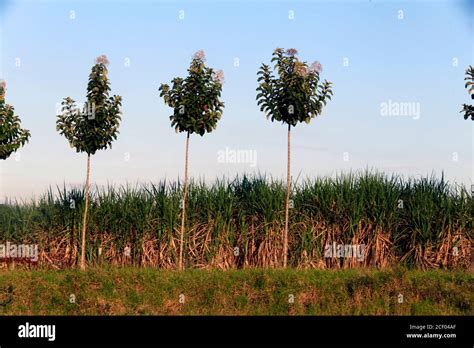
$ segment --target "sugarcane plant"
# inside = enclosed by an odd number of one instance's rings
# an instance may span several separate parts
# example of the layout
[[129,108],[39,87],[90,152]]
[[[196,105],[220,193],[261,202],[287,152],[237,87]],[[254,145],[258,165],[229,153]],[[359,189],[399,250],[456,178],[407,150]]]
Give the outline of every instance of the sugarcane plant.
[[[471,65],[465,72],[467,76],[463,79],[467,81],[465,84],[465,88],[469,91],[467,93],[471,95],[471,99],[474,99],[474,69]],[[464,113],[464,119],[469,119],[474,120],[474,107],[473,105],[463,104],[463,108],[460,113]]]
[[30,135],[29,131],[21,128],[21,121],[19,117],[15,115],[13,106],[5,103],[6,85],[5,81],[1,81],[0,84],[0,159],[5,160],[13,153],[28,142]]
[[258,72],[257,103],[261,109],[272,122],[277,121],[286,124],[288,128],[287,135],[287,184],[285,206],[285,225],[283,233],[283,248],[282,252],[283,268],[287,267],[288,247],[288,226],[291,189],[291,148],[290,144],[291,134],[291,128],[302,122],[309,123],[312,119],[321,114],[323,108],[332,95],[332,82],[325,81],[320,83],[321,64],[317,61],[308,66],[306,62],[298,60],[296,49],[288,49],[276,48],[273,53],[271,61],[274,65],[274,70],[268,64],[262,64]]
[[122,97],[115,95],[109,98],[110,85],[107,66],[109,62],[106,56],[102,55],[96,59],[96,63],[92,68],[89,78],[87,89],[87,99],[82,110],[78,106],[72,98],[68,97],[63,100],[62,105],[61,112],[57,117],[56,127],[60,134],[65,136],[71,147],[75,148],[77,152],[85,152],[87,155],[87,163],[85,193],[85,202],[82,229],[80,269],[85,270],[86,229],[89,198],[90,182],[90,158],[99,150],[103,150],[112,146],[112,142],[117,139],[118,131],[121,119],[121,111]]
[[159,87],[160,95],[166,104],[173,109],[173,114],[169,117],[171,121],[171,125],[177,133],[183,132],[186,134],[185,157],[184,186],[181,202],[181,221],[179,251],[178,269],[184,269],[183,257],[186,208],[186,199],[188,188],[188,166],[189,144],[190,135],[194,133],[198,134],[202,136],[207,132],[212,132],[217,126],[223,112],[224,104],[220,99],[221,95],[223,80],[223,72],[206,66],[205,61],[205,53],[201,50],[194,54],[188,69],[188,75],[184,78],[176,77],[171,81],[172,85],[171,87],[167,84],[163,84]]

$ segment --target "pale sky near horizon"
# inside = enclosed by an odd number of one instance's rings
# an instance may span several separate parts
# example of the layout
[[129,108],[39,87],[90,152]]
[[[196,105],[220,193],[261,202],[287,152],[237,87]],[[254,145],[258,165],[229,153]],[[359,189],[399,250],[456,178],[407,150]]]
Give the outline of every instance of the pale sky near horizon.
[[[322,78],[334,82],[334,96],[318,119],[297,126],[292,133],[292,177],[332,176],[337,173],[370,169],[407,176],[444,175],[450,181],[465,185],[473,185],[473,158],[474,122],[463,118],[460,112],[463,103],[473,103],[464,86],[465,69],[474,64],[473,33],[474,1],[325,1],[237,0],[222,2],[208,0],[188,1],[133,0],[41,1],[3,0],[0,4],[0,78],[7,81],[7,99],[32,135],[30,142],[7,160],[0,163],[0,197],[27,199],[43,194],[50,186],[84,183],[86,154],[77,154],[55,130],[57,104],[67,95],[81,102],[85,98],[88,75],[96,57],[105,53],[110,60],[109,71],[112,93],[123,96],[123,118],[118,139],[109,150],[98,152],[92,159],[92,182],[100,185],[172,180],[183,176],[185,134],[176,134],[169,121],[170,110],[159,96],[158,86],[176,76],[184,76],[193,53],[201,48],[206,52],[207,64],[225,73],[222,98],[225,103],[224,114],[215,131],[202,137],[192,136],[190,142],[190,176],[211,181],[217,177],[232,177],[240,173],[263,173],[284,179],[286,168],[286,126],[268,121],[256,105],[256,73],[261,63],[269,63],[274,47],[297,48],[301,60],[320,61],[323,67]],[[221,163],[219,151],[247,151],[257,157],[247,163]],[[395,115],[398,106],[410,106],[404,115]]]

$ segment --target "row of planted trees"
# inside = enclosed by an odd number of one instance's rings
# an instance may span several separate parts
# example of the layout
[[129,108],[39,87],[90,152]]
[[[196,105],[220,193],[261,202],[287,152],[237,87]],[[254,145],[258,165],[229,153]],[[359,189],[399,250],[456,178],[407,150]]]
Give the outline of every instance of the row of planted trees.
[[[283,246],[281,261],[283,267],[287,267],[289,220],[289,205],[291,193],[291,128],[302,122],[308,123],[314,118],[322,113],[323,108],[332,95],[332,87],[330,82],[320,80],[321,65],[318,61],[310,65],[298,58],[296,50],[276,48],[273,53],[272,65],[262,64],[258,72],[257,104],[270,120],[281,122],[288,126],[287,177],[285,208],[285,225],[282,236]],[[82,227],[80,268],[85,269],[86,232],[90,183],[90,158],[99,150],[107,149],[117,137],[121,118],[121,109],[122,97],[114,95],[109,97],[110,88],[107,66],[109,62],[105,55],[97,58],[90,74],[87,90],[87,100],[82,110],[70,96],[62,101],[62,112],[57,117],[57,129],[77,152],[85,152],[87,156],[87,168],[85,192],[85,204]],[[188,160],[190,135],[195,134],[203,135],[214,130],[223,113],[224,103],[220,100],[223,82],[223,73],[206,66],[205,54],[202,50],[194,54],[186,78],[176,77],[171,81],[171,85],[163,84],[159,87],[160,95],[166,104],[174,110],[170,118],[172,127],[179,133],[183,131],[186,135],[184,188],[182,192],[178,268],[183,269],[186,205],[188,186]],[[5,159],[27,142],[30,136],[29,131],[20,128],[20,120],[14,113],[13,107],[5,103],[5,83],[0,84],[0,158]],[[471,66],[466,72],[466,87],[474,100],[474,70]],[[462,110],[466,119],[470,117],[474,120],[473,106],[464,104]]]

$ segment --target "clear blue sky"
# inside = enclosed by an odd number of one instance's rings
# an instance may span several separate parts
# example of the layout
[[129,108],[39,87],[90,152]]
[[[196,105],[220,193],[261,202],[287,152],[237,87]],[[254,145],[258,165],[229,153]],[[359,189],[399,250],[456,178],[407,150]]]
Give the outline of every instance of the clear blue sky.
[[[7,81],[7,102],[13,104],[24,125],[32,134],[31,142],[20,150],[20,158],[13,156],[0,164],[0,196],[27,198],[40,195],[51,185],[78,184],[85,180],[85,155],[76,153],[55,130],[56,104],[67,96],[84,101],[88,76],[96,56],[106,54],[110,59],[109,72],[113,94],[123,95],[123,118],[118,139],[111,150],[99,152],[92,160],[92,182],[97,184],[157,181],[164,178],[173,179],[183,175],[185,135],[174,132],[169,123],[170,110],[159,97],[158,86],[176,76],[184,76],[193,52],[204,49],[209,66],[224,70],[225,80],[222,98],[227,106],[216,130],[204,137],[192,136],[190,143],[190,175],[211,181],[216,177],[259,172],[283,178],[286,170],[286,127],[268,121],[255,103],[256,73],[261,63],[270,61],[272,50],[277,47],[298,49],[300,58],[309,62],[317,60],[323,64],[322,77],[334,83],[334,97],[317,120],[297,126],[293,133],[293,177],[312,177],[368,168],[410,176],[444,173],[449,180],[468,185],[473,183],[473,122],[464,120],[459,112],[462,104],[472,102],[464,87],[464,70],[474,63],[473,38],[473,1],[225,1],[2,1],[0,6],[1,20],[1,56],[0,77]],[[226,149],[257,151],[257,165],[226,163],[218,163],[218,151]],[[414,103],[420,107],[420,116],[381,116],[381,103]],[[289,19],[289,11],[294,11],[294,19]],[[235,57],[241,64],[234,67]],[[179,18],[182,9],[185,19]]]

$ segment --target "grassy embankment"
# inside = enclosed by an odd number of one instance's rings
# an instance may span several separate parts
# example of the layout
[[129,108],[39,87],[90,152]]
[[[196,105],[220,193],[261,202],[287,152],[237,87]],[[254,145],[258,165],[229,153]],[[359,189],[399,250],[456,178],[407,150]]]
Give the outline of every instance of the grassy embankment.
[[[73,270],[5,271],[0,273],[0,315],[203,315],[473,315],[474,277],[473,272],[431,270],[427,271],[398,269],[381,271],[375,270],[260,270],[256,269],[223,271],[215,270],[191,270],[180,272],[143,268],[100,267],[91,268],[84,272]],[[399,294],[403,294],[403,302],[399,304]],[[75,303],[70,302],[72,293],[75,297]]]

